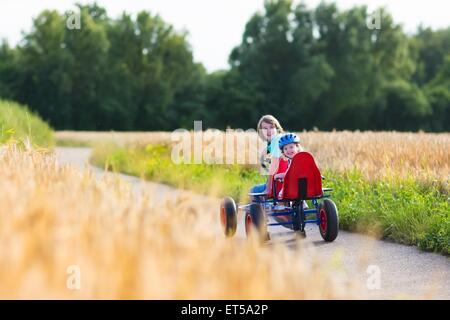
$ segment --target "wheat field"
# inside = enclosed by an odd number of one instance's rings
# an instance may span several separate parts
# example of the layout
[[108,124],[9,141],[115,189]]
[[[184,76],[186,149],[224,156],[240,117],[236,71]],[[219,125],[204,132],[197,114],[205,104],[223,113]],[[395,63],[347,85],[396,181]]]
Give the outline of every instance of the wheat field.
[[200,203],[180,194],[175,201],[154,201],[158,195],[143,192],[138,199],[123,181],[106,176],[98,182],[89,170],[81,170],[59,164],[51,150],[19,150],[14,144],[0,148],[0,299],[45,299],[50,298],[63,299],[305,299],[358,298],[362,297],[352,279],[336,275],[327,262],[311,256],[307,260],[302,257],[301,248],[289,249],[282,245],[262,246],[255,240],[246,241],[225,239],[220,231],[215,200],[208,204]]
[[[217,217],[218,202],[212,198],[210,203],[199,202],[187,195],[178,195],[169,201],[160,200],[159,195],[143,190],[138,198],[125,182],[108,176],[99,181],[90,172],[59,164],[52,150],[24,148],[11,144],[0,148],[0,298],[7,299],[23,298],[116,299],[317,299],[364,298],[354,280],[333,270],[330,263],[310,254],[305,260],[301,245],[294,249],[276,243],[272,246],[261,246],[257,240],[225,239],[222,235]],[[450,134],[376,132],[299,132],[303,146],[313,153],[322,168],[343,171],[357,168],[370,178],[386,176],[412,176],[419,179],[434,179],[448,185],[450,157]],[[169,143],[170,133],[64,133],[64,138],[57,131],[56,138],[68,141],[111,141],[121,144]]]
[[[297,132],[305,149],[313,154],[320,168],[324,169],[342,171],[357,169],[365,176],[369,178],[377,178],[393,176],[397,178],[409,176],[420,179],[442,181],[447,183],[450,179],[450,133],[417,133],[356,131],[324,132],[307,131]],[[171,132],[87,132],[61,131],[54,134],[59,141],[91,144],[108,142],[112,142],[120,146],[129,144],[138,145],[166,143],[171,143]],[[249,141],[255,141],[256,134],[243,132],[236,135],[242,135]],[[248,145],[246,150],[251,150],[256,146]]]

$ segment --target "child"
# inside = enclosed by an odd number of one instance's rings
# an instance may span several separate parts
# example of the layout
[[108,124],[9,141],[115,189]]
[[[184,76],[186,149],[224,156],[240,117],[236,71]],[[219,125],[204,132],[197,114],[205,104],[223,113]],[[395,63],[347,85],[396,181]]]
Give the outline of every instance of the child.
[[[298,153],[304,151],[300,144],[300,139],[296,134],[292,133],[287,133],[280,137],[279,142],[279,147],[283,156],[288,159],[288,165],[286,171],[282,173],[278,173],[273,176],[274,180],[278,179],[283,180],[291,164],[293,157]],[[283,216],[275,217],[278,222],[285,222],[289,219]],[[285,210],[285,205],[276,205],[273,210],[277,210],[281,211]],[[306,201],[302,201],[303,210],[307,210],[309,208]],[[278,195],[278,199],[282,201],[283,189],[282,187]],[[305,237],[306,235],[304,229],[300,236]]]
[[[261,155],[260,159],[261,167],[261,172],[265,175],[269,175],[270,169],[279,163],[275,160],[277,160],[282,156],[278,147],[279,138],[284,132],[279,122],[276,118],[271,115],[264,115],[259,121],[257,127],[257,131],[259,136],[267,143],[267,147]],[[276,170],[276,167],[271,169]],[[272,162],[274,163],[272,167]]]
[[[288,159],[288,165],[287,169],[289,169],[292,159],[296,154],[302,151],[303,151],[303,149],[300,145],[300,140],[296,134],[290,133],[289,133],[282,135],[279,141],[279,147],[282,153],[282,155]],[[286,172],[282,173],[279,173],[274,175],[274,179],[283,179],[286,173]]]
[[[272,175],[277,169],[282,155],[279,148],[279,139],[284,131],[278,120],[273,115],[263,115],[257,125],[257,130],[259,137],[267,143],[267,147],[261,155],[260,160],[261,165],[260,172],[264,175]],[[266,193],[270,186],[270,182],[268,179],[266,183],[256,185],[250,189],[251,193]],[[261,197],[256,196],[252,196],[250,200],[255,201]]]
[[[298,153],[304,151],[300,144],[300,140],[296,134],[290,133],[282,135],[279,141],[279,146],[284,157],[288,158],[288,163],[287,170],[283,173],[279,173],[274,175],[274,179],[278,179],[283,180],[285,176],[287,171],[289,168],[293,157]],[[283,193],[283,187],[278,194],[278,197],[281,201]],[[308,206],[304,200],[303,203],[303,209],[308,209]]]

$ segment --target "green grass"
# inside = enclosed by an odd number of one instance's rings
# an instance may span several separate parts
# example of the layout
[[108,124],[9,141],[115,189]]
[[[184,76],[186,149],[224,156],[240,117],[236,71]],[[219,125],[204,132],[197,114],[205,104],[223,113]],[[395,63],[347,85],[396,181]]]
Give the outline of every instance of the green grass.
[[418,246],[422,249],[450,254],[450,207],[448,187],[441,183],[429,181],[425,182],[416,181],[413,177],[399,179],[393,177],[375,181],[364,179],[361,173],[355,170],[350,172],[343,173],[325,172],[329,180],[328,185],[334,188],[333,196],[338,206],[340,213],[340,222],[343,229],[367,233],[374,233],[382,238],[390,239],[396,242]]
[[216,165],[176,164],[171,161],[170,152],[167,146],[163,145],[148,145],[145,147],[118,147],[112,143],[105,143],[94,146],[91,161],[95,164],[102,167],[106,166],[113,171],[122,172],[137,176],[142,176],[149,180],[161,182],[181,188],[194,190],[201,193],[221,196],[226,194],[232,196],[237,199],[243,199],[252,185],[256,183],[263,183],[264,180],[255,169],[243,168],[237,165],[226,166]]
[[34,146],[45,147],[50,147],[54,145],[53,131],[47,123],[42,120],[39,116],[34,114],[25,106],[10,101],[0,100],[0,143],[3,143],[11,141],[17,141],[23,143],[28,137]]
[[[413,177],[405,178],[392,177],[373,181],[364,178],[362,174],[356,170],[342,173],[324,170],[323,175],[328,178],[323,185],[334,188],[333,199],[338,206],[341,228],[346,230],[371,234],[381,238],[410,245],[416,245],[425,250],[450,254],[450,207],[448,186],[435,181],[416,181]],[[247,192],[252,185],[265,182],[256,169],[243,167],[236,165],[213,165],[175,164],[171,161],[169,147],[164,145],[149,145],[145,147],[134,146],[120,147],[111,144],[95,147],[92,158],[93,163],[114,170],[169,184],[181,188],[191,189],[201,193],[222,196],[228,195],[245,202]]]

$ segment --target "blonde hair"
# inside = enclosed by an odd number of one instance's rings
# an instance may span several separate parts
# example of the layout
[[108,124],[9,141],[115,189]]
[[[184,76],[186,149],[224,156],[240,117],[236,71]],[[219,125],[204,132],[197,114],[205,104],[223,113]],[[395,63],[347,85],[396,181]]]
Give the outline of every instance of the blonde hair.
[[263,122],[266,123],[272,124],[277,129],[278,133],[283,133],[284,131],[278,120],[273,116],[271,115],[265,115],[261,117],[258,122],[257,129],[258,134],[263,140],[264,138],[264,137],[261,131],[261,126]]

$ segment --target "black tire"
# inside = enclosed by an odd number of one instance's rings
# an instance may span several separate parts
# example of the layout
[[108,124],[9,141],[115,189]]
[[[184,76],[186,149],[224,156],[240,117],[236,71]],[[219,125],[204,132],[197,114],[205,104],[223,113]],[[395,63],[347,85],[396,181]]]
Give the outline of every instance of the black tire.
[[[339,226],[339,222],[338,211],[334,202],[330,199],[326,199],[319,205],[319,216],[321,220],[319,226],[319,230],[322,237],[325,241],[330,242],[334,241],[338,234]],[[325,220],[322,218],[324,216]]]
[[234,199],[227,197],[222,200],[220,211],[220,219],[223,231],[226,237],[232,237],[236,233],[237,225],[237,209]]
[[293,216],[293,223],[292,228],[295,232],[298,237],[302,239],[306,238],[305,223],[304,224],[305,216],[305,215],[302,208],[303,208],[303,202],[301,202],[298,208],[298,213]]
[[300,203],[296,210],[297,212],[293,215],[292,219],[293,223],[292,225],[292,229],[297,232],[299,231],[300,232],[304,231],[304,225],[303,221],[304,217],[304,214],[302,210],[303,204],[303,202],[300,202]]
[[256,231],[261,241],[269,240],[269,235],[267,231],[267,222],[265,213],[263,208],[261,204],[253,203],[250,206],[249,210],[246,211],[244,224],[247,237],[249,237],[253,231]]

